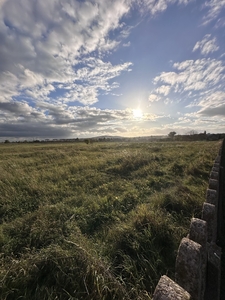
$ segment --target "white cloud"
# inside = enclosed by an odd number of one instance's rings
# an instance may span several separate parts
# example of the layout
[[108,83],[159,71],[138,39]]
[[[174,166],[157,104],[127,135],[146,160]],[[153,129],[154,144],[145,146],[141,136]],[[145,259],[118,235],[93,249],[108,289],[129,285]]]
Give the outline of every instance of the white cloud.
[[[1,96],[0,101],[10,101],[12,96],[25,95],[36,98],[40,97],[47,98],[53,90],[57,83],[70,90],[67,94],[69,102],[70,96],[80,93],[80,97],[70,97],[72,101],[77,100],[85,104],[92,104],[98,101],[97,97],[100,90],[108,92],[116,86],[110,86],[109,80],[119,75],[123,71],[128,71],[130,63],[124,63],[120,65],[113,65],[103,61],[102,55],[114,49],[119,45],[119,41],[109,39],[109,32],[120,26],[120,19],[130,10],[129,1],[124,0],[108,1],[98,0],[94,2],[84,2],[65,0],[61,1],[57,0],[41,1],[17,0],[19,1],[8,0],[3,3],[0,18],[0,30],[1,40],[0,55],[1,59],[0,68],[0,91],[7,90],[8,86],[6,78],[10,76],[13,81],[8,91]],[[94,50],[99,58],[90,60]],[[80,63],[92,65],[80,68]]]
[[[97,102],[100,94],[110,93],[119,87],[119,83],[111,80],[123,73],[131,70],[131,62],[113,64],[107,61],[105,56],[118,47],[125,32],[128,36],[132,26],[126,26],[120,19],[130,11],[130,0],[118,0],[112,1],[108,0],[84,1],[60,0],[37,1],[21,0],[16,1],[12,0],[0,1],[0,34],[1,38],[0,57],[0,98],[1,130],[5,136],[15,134],[15,136],[55,136],[58,129],[58,136],[70,136],[75,132],[82,131],[84,127],[89,130],[93,127],[100,128],[100,123],[125,119],[131,116],[128,112],[100,110],[69,106],[68,103],[77,101],[85,105],[92,105]],[[118,40],[112,38],[112,32],[116,29],[123,32]]]
[[128,42],[123,44],[123,47],[130,47],[131,43],[129,40]]
[[[205,25],[218,18],[222,11],[223,12],[224,12],[225,6],[225,0],[209,0],[204,3],[204,5],[208,10],[208,12],[204,18],[204,25]],[[221,17],[223,18],[223,22],[222,23],[224,23],[224,17]],[[221,19],[220,20],[221,23]]]
[[169,94],[170,90],[170,86],[168,85],[163,85],[158,88],[156,90],[157,93],[162,94],[165,96],[167,96]]
[[203,40],[197,42],[195,45],[193,49],[193,52],[199,49],[201,53],[201,54],[206,55],[210,53],[212,53],[218,50],[219,50],[219,46],[216,43],[216,38],[209,39],[211,38],[211,34],[207,34],[203,39]]
[[[130,63],[126,63],[118,65],[113,65],[108,62],[106,63],[99,59],[89,58],[81,62],[86,66],[79,69],[74,75],[73,82],[69,86],[70,90],[65,94],[60,99],[67,102],[72,102],[77,101],[85,105],[90,105],[96,103],[98,100],[99,91],[111,92],[113,89],[117,88],[119,84],[115,82],[109,84],[109,80],[110,80],[120,75],[122,71],[128,71],[128,70],[132,64]],[[67,83],[63,87],[63,84],[60,88],[67,87]],[[78,82],[82,81],[82,84],[78,83]]]
[[32,100],[45,100],[47,99],[49,94],[55,90],[55,87],[51,84],[44,84],[46,85],[32,87],[32,89],[26,89],[25,94],[24,92],[24,97],[29,96],[27,97],[32,98]]
[[[202,58],[204,59],[192,60],[188,60],[181,62],[173,63],[174,72],[163,72],[154,78],[154,84],[157,85],[152,101],[158,96],[157,94],[163,95],[163,91],[168,91],[174,93],[173,99],[181,99],[182,102],[189,104],[184,107],[188,110],[196,112],[190,114],[186,114],[185,118],[181,118],[173,124],[178,127],[187,124],[191,129],[191,127],[200,131],[205,130],[212,132],[213,131],[217,131],[216,125],[219,129],[221,123],[224,122],[225,112],[225,94],[224,90],[225,70],[225,66],[222,60],[211,59]],[[215,125],[213,128],[210,122],[204,122],[204,116],[209,117],[215,121]],[[173,104],[168,98],[164,100],[165,104]],[[170,88],[164,88],[168,86]],[[178,103],[181,100],[177,100]]]
[[128,37],[133,29],[139,25],[137,23],[136,26],[129,26],[124,23],[121,23],[120,26],[121,30],[120,33],[120,37],[123,39],[129,38]]
[[222,61],[214,59],[203,59],[199,59],[195,61],[189,60],[179,63],[174,63],[173,67],[177,72],[163,72],[158,76],[154,78],[154,84],[162,84],[161,86],[165,84],[169,85],[174,91],[180,93],[186,91],[198,91],[203,90],[206,88],[211,88],[220,83],[225,79],[225,67]]
[[19,80],[18,79],[15,75],[8,71],[6,71],[1,74],[0,72],[0,102],[4,102],[7,101],[8,103],[13,96],[17,96],[19,93],[17,90],[17,85],[19,84]]
[[184,4],[182,5],[186,5],[192,2],[194,0],[138,0],[138,5],[139,5],[142,12],[146,12],[146,9],[153,15],[160,13],[164,11],[168,8],[168,6],[176,3],[179,5]]
[[161,97],[155,94],[150,94],[148,99],[149,99],[150,102],[155,102],[160,100],[161,98]]
[[199,101],[198,106],[202,107],[201,108],[198,113],[201,115],[214,116],[225,116],[225,92],[223,91],[215,91],[204,97]]

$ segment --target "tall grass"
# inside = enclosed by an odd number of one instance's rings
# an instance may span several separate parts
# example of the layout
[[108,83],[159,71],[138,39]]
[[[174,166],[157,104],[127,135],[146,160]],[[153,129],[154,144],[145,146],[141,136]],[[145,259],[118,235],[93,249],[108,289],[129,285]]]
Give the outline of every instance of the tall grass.
[[156,143],[99,143],[91,144],[73,143],[35,144],[0,144],[0,293],[3,299],[149,299],[161,274],[168,274],[173,278],[176,252],[181,238],[187,233],[191,216],[200,216],[210,171],[221,142],[160,142]]

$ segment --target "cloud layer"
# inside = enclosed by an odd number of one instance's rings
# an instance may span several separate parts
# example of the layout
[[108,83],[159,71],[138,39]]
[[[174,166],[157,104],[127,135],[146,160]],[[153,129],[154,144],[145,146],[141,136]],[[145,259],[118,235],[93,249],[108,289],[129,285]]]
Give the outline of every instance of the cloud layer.
[[125,1],[94,1],[96,2],[60,1],[53,0],[47,1],[16,1],[8,0],[2,4],[0,27],[1,46],[0,53],[1,60],[0,69],[1,90],[7,90],[7,93],[1,93],[5,101],[9,101],[13,95],[26,95],[40,99],[40,97],[45,98],[58,86],[61,90],[71,90],[64,94],[68,101],[78,101],[85,104],[92,104],[96,102],[99,91],[110,91],[113,86],[109,85],[109,80],[120,75],[122,71],[128,70],[131,64],[129,62],[117,65],[108,64],[95,56],[113,50],[119,42],[109,40],[109,32],[118,27],[121,17],[128,12],[129,7]]
[[[152,132],[162,132],[162,125],[167,131],[170,127],[170,112],[164,114],[146,110],[141,121],[133,120],[132,109],[132,99],[128,106],[121,103],[128,96],[121,93],[120,86],[139,65],[142,58],[139,54],[139,49],[132,34],[143,21],[147,23],[170,8],[184,8],[196,2],[191,0],[97,0],[85,1],[63,0],[34,1],[26,0],[0,0],[0,127],[1,137],[29,138],[68,137],[105,134],[151,134],[150,125],[156,124]],[[155,86],[151,92],[145,92],[147,98],[142,101],[150,102],[151,105],[164,103],[169,108],[179,97],[190,98],[189,107],[198,107],[194,116],[196,120],[202,116],[213,117],[217,115],[224,115],[224,92],[225,68],[222,54],[220,59],[212,56],[220,52],[221,46],[219,39],[213,33],[205,33],[199,41],[195,41],[190,47],[190,55],[200,55],[198,59],[194,58],[187,59],[172,64],[172,69],[165,71],[161,68],[157,75],[153,74],[149,75],[147,91],[151,90],[151,80]],[[223,24],[224,0],[205,1],[204,6],[198,6],[199,11],[204,9],[205,15],[202,20],[205,26],[214,21],[216,29]],[[117,94],[121,95],[106,109],[109,103],[103,103],[107,97]],[[130,53],[121,58],[115,54],[123,51]],[[146,40],[157,33],[146,31]],[[156,44],[152,44],[148,53],[147,57],[151,59],[151,47],[156,47]],[[130,83],[131,88],[136,85],[134,81]],[[119,102],[120,109],[116,107]]]
[[[110,32],[118,28],[124,29],[124,25],[120,21],[122,17],[128,13],[130,3],[124,0],[108,1],[61,1],[57,0],[41,1],[17,0],[1,1],[0,24],[0,37],[1,41],[0,54],[0,86],[1,132],[10,133],[5,127],[8,119],[11,124],[11,134],[21,128],[19,135],[26,136],[31,135],[30,131],[33,125],[37,126],[35,130],[41,134],[42,127],[46,126],[53,133],[60,129],[55,127],[60,124],[74,124],[66,128],[60,127],[63,134],[66,130],[71,135],[71,131],[79,127],[79,113],[68,105],[75,102],[85,105],[91,105],[97,102],[100,94],[109,93],[118,87],[119,83],[111,81],[123,72],[130,70],[132,62],[126,62],[119,64],[113,64],[104,60],[104,55],[116,49],[120,41],[109,39]],[[82,130],[88,125],[96,125],[100,118],[94,117],[89,108],[89,117],[82,124]],[[26,124],[31,124],[30,129],[26,131]]]

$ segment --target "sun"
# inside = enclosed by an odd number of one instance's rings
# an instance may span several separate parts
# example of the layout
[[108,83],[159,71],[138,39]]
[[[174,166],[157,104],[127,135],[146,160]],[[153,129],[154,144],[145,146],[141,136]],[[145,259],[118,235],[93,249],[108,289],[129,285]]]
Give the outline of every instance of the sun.
[[141,109],[133,109],[133,117],[137,119],[142,119],[143,115],[143,113]]

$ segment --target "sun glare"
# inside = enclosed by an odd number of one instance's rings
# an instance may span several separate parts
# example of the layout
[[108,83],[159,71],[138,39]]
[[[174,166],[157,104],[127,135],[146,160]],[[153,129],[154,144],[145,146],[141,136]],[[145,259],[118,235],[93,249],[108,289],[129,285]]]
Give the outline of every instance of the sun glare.
[[137,119],[141,119],[143,117],[143,113],[141,109],[134,109],[133,112],[133,117]]

